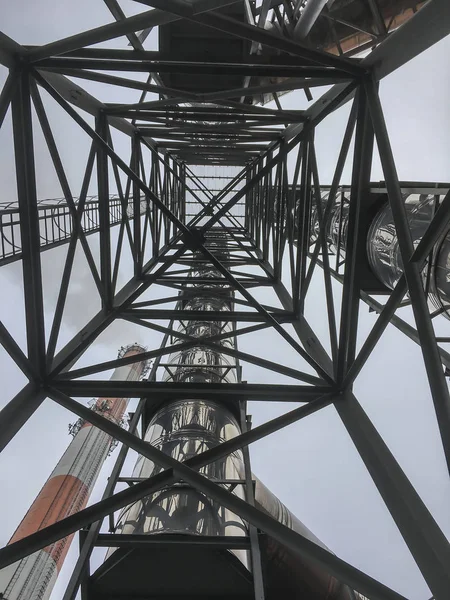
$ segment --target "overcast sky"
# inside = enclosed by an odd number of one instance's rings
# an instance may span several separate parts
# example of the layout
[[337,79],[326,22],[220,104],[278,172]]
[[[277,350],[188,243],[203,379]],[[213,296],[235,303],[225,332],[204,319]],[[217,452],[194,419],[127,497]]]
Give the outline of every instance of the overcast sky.
[[[333,408],[328,408],[252,446],[252,470],[336,554],[413,600],[426,600],[431,595]],[[356,395],[447,536],[450,532],[450,487],[419,347],[390,326],[355,384]],[[400,179],[425,181],[449,181],[450,146],[448,104],[450,39],[447,38],[382,82],[381,95]],[[69,442],[66,426],[77,418],[48,399],[1,455],[0,464],[0,543],[5,544]],[[3,8],[2,25],[4,32],[22,44],[42,44],[112,20],[102,1],[54,2],[19,0]],[[78,196],[90,140],[44,95],[43,97],[74,196]],[[59,346],[64,345],[99,308],[83,256],[79,251]],[[0,306],[3,321],[22,348],[25,344],[20,264],[12,264],[0,270]],[[160,335],[120,322],[113,325],[86,353],[79,365],[113,359],[120,345],[138,341],[152,348],[159,344]],[[317,130],[316,139],[320,180],[329,185],[349,110],[348,104],[328,118]],[[272,360],[307,370],[279,337],[266,331],[240,338],[239,346],[244,352],[257,353]],[[50,325],[67,248],[42,253],[47,321]],[[16,198],[10,116],[0,132],[0,172],[3,203]],[[37,127],[35,138],[39,198],[54,198],[62,195]],[[305,313],[326,347],[327,341],[323,284],[320,273],[313,278]],[[0,367],[3,389],[1,408],[26,382],[4,351],[0,348]],[[250,408],[255,426],[293,407],[279,403],[251,403]],[[255,382],[283,383],[292,381],[244,363],[243,379]],[[104,86],[87,82],[84,87],[103,100],[136,101],[137,93],[116,89],[114,99]],[[77,542],[73,544],[51,600],[59,600],[77,554]],[[363,341],[376,319],[362,304],[359,342]],[[281,98],[285,108],[304,108],[304,96],[300,91]],[[115,148],[125,159],[130,148],[126,136],[114,132]],[[113,459],[108,459],[91,500],[99,500]],[[121,285],[131,276],[129,256],[125,254],[119,277]],[[379,162],[375,156],[371,180],[383,179]],[[435,323],[440,334],[449,334],[449,322],[443,319]],[[98,257],[98,245],[94,235],[88,239],[94,254]],[[273,304],[275,300],[266,291],[257,297]],[[126,473],[130,473],[136,456],[130,452]],[[162,295],[162,288],[153,288],[146,297]],[[123,3],[125,10],[136,11],[136,3]],[[122,38],[110,46],[127,47]],[[102,551],[93,558],[96,565],[102,560]],[[348,164],[342,181],[349,184]],[[2,66],[0,74],[2,83],[7,72]],[[339,286],[334,289],[339,303]],[[411,318],[406,308],[403,317]]]

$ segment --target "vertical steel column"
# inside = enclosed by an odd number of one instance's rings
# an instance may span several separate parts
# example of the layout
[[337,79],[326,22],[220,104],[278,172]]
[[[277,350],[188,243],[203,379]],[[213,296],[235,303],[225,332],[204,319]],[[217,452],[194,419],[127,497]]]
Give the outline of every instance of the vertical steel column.
[[[255,596],[255,600],[264,600],[265,596],[263,576],[261,554],[259,542],[258,531],[256,527],[249,523],[249,533],[251,548],[251,561]],[[255,505],[255,493],[250,461],[250,455],[248,446],[243,446],[242,451],[244,464],[246,501],[253,506]],[[240,401],[240,424],[242,433],[246,433],[249,429],[250,424],[247,418],[247,406],[245,401]]]
[[[141,251],[141,213],[140,200],[141,192],[135,180],[132,183],[133,205],[133,235],[134,273],[135,277],[140,277],[142,273],[142,254],[143,248]],[[132,168],[135,174],[139,177],[141,155],[140,138],[136,133],[131,139],[132,149]]]
[[20,221],[20,229],[22,245],[22,260],[26,329],[28,357],[39,377],[43,379],[46,373],[44,316],[40,251],[40,236],[37,203],[37,196],[35,170],[33,132],[31,109],[29,72],[24,68],[17,74],[18,82],[12,100],[12,113],[17,186]]
[[[341,384],[350,365],[354,361],[356,348],[356,341],[359,310],[359,293],[358,258],[364,251],[365,238],[361,235],[359,223],[361,207],[364,194],[368,194],[372,161],[374,136],[369,117],[364,89],[360,88],[357,93],[357,118],[353,162],[351,190],[348,223],[348,228],[346,232],[345,266],[341,314],[337,369],[337,384]],[[343,213],[343,208],[341,204],[341,220]],[[341,249],[337,248],[338,257]]]
[[[328,198],[326,210],[323,212],[319,177],[315,152],[314,139],[312,134],[310,148],[310,158],[314,184],[313,189],[315,207],[320,225],[317,243],[320,244],[322,251],[324,284],[327,307],[327,314],[331,352],[331,357],[334,367],[334,374],[336,377],[336,373],[338,350],[336,316],[329,263],[328,244],[326,235],[325,214],[330,203],[330,198]],[[313,270],[318,260],[311,260],[311,267]]]
[[22,246],[22,263],[27,349],[29,363],[28,376],[33,379],[0,411],[0,452],[7,445],[45,399],[45,394],[41,391],[39,380],[45,378],[46,371],[45,356],[45,340],[40,251],[40,239],[34,158],[29,72],[24,69],[14,75],[17,79],[16,85],[11,87],[12,97],[12,113],[17,186]]
[[307,289],[305,285],[306,273],[307,250],[309,243],[309,218],[311,202],[311,177],[309,145],[310,145],[310,137],[308,134],[302,142],[301,147],[301,158],[300,193],[298,217],[297,229],[298,233],[297,238],[296,274],[295,289],[293,294],[294,310],[295,314],[303,314],[305,297]]
[[[99,145],[97,147],[97,171],[98,193],[99,227],[100,253],[100,268],[103,291],[102,305],[105,310],[111,310],[113,301],[111,257],[110,213],[109,208],[109,190],[108,167],[108,156],[104,148]],[[96,132],[107,144],[108,138],[108,124],[106,114],[101,110],[96,120]]]
[[415,490],[363,409],[354,396],[349,391],[335,402],[336,409],[382,497],[414,559],[436,600],[446,600],[450,595],[450,573],[448,567],[450,563],[450,547],[448,542],[427,508]]
[[411,261],[414,251],[403,199],[390,143],[381,105],[375,83],[370,79],[365,85],[370,113],[372,120],[387,188],[401,253],[404,271],[409,290],[414,315],[420,340],[424,362],[427,373],[448,468],[450,472],[450,397],[439,355],[439,351],[422,283],[419,264]]

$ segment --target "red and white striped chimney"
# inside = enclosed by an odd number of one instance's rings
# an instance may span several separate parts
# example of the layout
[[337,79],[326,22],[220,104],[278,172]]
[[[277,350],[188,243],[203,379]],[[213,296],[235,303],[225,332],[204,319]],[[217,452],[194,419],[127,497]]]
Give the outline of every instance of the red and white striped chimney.
[[[85,421],[80,420],[69,428],[74,437],[9,542],[13,543],[82,509],[86,506],[102,466],[111,449],[114,440],[109,435]],[[48,600],[71,543],[73,534],[52,544],[5,568],[0,571],[0,598],[7,600]],[[128,402],[128,398],[98,398],[91,408],[119,425],[122,421]],[[110,380],[138,381],[146,373],[147,361],[140,361],[132,364],[116,368]],[[136,344],[122,348],[119,352],[119,358],[141,354],[146,349]]]

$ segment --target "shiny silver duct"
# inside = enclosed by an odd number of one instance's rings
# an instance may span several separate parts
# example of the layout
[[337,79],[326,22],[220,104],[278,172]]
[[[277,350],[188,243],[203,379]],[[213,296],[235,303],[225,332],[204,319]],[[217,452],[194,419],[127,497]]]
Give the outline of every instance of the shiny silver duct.
[[[216,502],[184,483],[178,483],[149,496],[127,508],[119,518],[116,532],[126,534],[183,534],[217,536],[247,536],[247,527],[243,520]],[[184,461],[238,435],[240,431],[238,423],[231,413],[223,406],[211,401],[189,399],[170,403],[158,410],[150,422],[144,440],[178,461]],[[241,481],[244,470],[242,454],[239,450],[200,469],[202,474],[228,488],[231,482]],[[163,469],[148,459],[141,456],[136,463],[132,477],[147,478],[156,475]],[[247,567],[247,553],[242,550],[233,551]],[[237,485],[234,490],[235,494],[244,499],[244,489],[242,485]]]
[[[247,536],[247,525],[241,518],[186,484],[180,483],[156,493],[128,507],[119,518],[116,533],[131,534],[181,534],[217,536]],[[156,412],[147,430],[145,440],[173,458],[183,461],[240,434],[240,428],[232,413],[224,406],[211,401],[197,400],[184,400],[169,403]],[[267,587],[269,591],[268,597],[277,592],[289,593],[290,599],[307,597],[311,600],[355,600],[355,593],[309,561],[302,559],[271,537],[261,537],[261,546]],[[288,510],[284,504],[259,480],[253,476],[255,491],[255,505],[285,525],[322,547],[327,547]],[[202,468],[200,472],[224,487],[235,486],[233,492],[243,499],[245,495],[243,482],[245,475],[241,451],[231,454]],[[133,478],[148,478],[163,470],[150,460],[140,456],[133,472]],[[248,569],[250,563],[245,550],[233,550],[233,552]]]
[[[191,270],[192,283],[185,288],[192,296],[182,305],[184,310],[223,312],[223,320],[210,322],[193,319],[179,323],[178,332],[191,334],[199,340],[194,348],[172,355],[165,366],[165,380],[196,382],[221,382],[234,383],[237,379],[237,362],[202,345],[202,338],[219,333],[230,333],[219,344],[234,348],[233,327],[226,317],[232,306],[233,298],[225,280],[220,283],[220,274],[194,253],[195,264]],[[247,523],[227,509],[185,483],[181,482],[159,491],[126,508],[119,517],[116,532],[124,534],[218,536],[248,536]],[[145,440],[172,458],[184,461],[240,434],[241,429],[232,406],[207,400],[188,398],[165,404],[155,411],[145,434]],[[355,594],[317,566],[299,557],[270,537],[261,536],[261,547],[267,599],[280,598],[280,593],[292,599],[329,600],[355,600]],[[245,470],[242,452],[238,451],[201,468],[200,473],[245,499]],[[318,545],[325,547],[258,479],[254,478],[256,506]],[[207,246],[223,263],[228,260],[227,240],[223,232],[215,230],[207,238]],[[163,469],[152,461],[141,456],[137,461],[132,478],[148,478],[157,474]],[[230,560],[235,556],[248,574],[251,564],[247,550],[221,550]],[[109,552],[110,564],[114,563],[114,548]],[[104,571],[111,568],[106,561]],[[239,570],[235,562],[231,570]],[[209,592],[212,598],[216,593]]]
[[[201,253],[194,255],[194,264],[190,273],[191,283],[186,288],[190,298],[182,305],[185,311],[211,311],[223,314],[223,321],[189,320],[180,322],[177,331],[198,338],[198,343],[193,347],[171,355],[165,365],[164,381],[215,383],[236,383],[237,364],[235,360],[202,344],[202,339],[212,335],[229,333],[230,337],[223,338],[219,343],[222,347],[234,348],[233,325],[226,319],[232,303],[232,296],[225,279],[223,285],[217,283],[220,273],[204,261]],[[116,532],[121,533],[147,534],[162,533],[219,536],[246,536],[247,530],[242,519],[185,484],[179,483],[142,500],[125,509],[119,518]],[[183,461],[239,434],[240,428],[234,416],[225,407],[214,402],[194,399],[185,399],[164,406],[157,411],[149,423],[144,439],[165,453],[178,460]],[[199,472],[229,488],[227,482],[239,480],[243,471],[243,454],[239,451],[202,468]],[[221,231],[215,231],[207,240],[208,247],[222,262],[228,259],[226,239]],[[155,475],[161,471],[160,467],[144,457],[139,457],[134,469],[132,477],[145,478]],[[248,565],[246,550],[234,550],[243,564]],[[244,498],[244,489],[242,485],[235,485],[234,493]],[[174,339],[174,344],[184,339],[180,337]]]
[[[390,206],[387,200],[376,214],[369,227],[366,246],[368,263],[375,277],[389,289],[393,289],[403,274],[403,266],[398,239]],[[439,310],[445,317],[450,318],[450,228],[435,245],[432,254],[423,267],[422,276],[432,310]],[[437,194],[404,193],[405,208],[414,248],[417,247],[443,198],[442,192]],[[336,196],[326,227],[326,236],[330,253],[338,255],[342,260],[345,256],[349,214],[349,195],[341,189]],[[310,240],[312,244],[319,235],[319,224],[316,207],[312,207],[311,216]],[[322,208],[324,211],[328,200],[328,192],[322,192]]]
[[[396,230],[390,205],[386,204],[377,214],[371,225],[367,241],[367,250],[370,264],[375,274],[388,288],[393,289],[403,273],[403,267]],[[435,245],[430,262],[425,263],[422,273],[429,300],[433,308],[441,311],[444,316],[450,319],[450,231],[447,231]],[[410,194],[405,196],[405,207],[414,247],[418,245],[430,223],[438,207],[439,196],[422,194]]]

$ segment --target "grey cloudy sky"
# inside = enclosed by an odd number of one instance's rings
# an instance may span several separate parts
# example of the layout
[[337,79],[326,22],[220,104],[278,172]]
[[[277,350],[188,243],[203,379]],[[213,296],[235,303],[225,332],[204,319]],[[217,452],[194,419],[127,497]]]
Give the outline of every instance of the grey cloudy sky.
[[[252,446],[252,469],[308,527],[338,555],[413,600],[425,600],[431,595],[332,406]],[[446,535],[450,534],[450,488],[419,348],[390,326],[356,383],[357,396]],[[450,39],[447,38],[382,82],[381,95],[400,178],[408,180],[449,181],[450,146],[448,104]],[[0,543],[5,544],[68,443],[67,424],[76,419],[48,399],[0,456]],[[112,20],[101,0],[60,1],[22,0],[7,4],[4,0],[1,10],[3,31],[22,44],[42,44]],[[58,108],[43,97],[74,195],[78,195],[90,140]],[[64,344],[99,308],[83,256],[78,252],[75,276],[69,297],[60,344]],[[16,263],[0,270],[0,307],[3,321],[23,348],[25,344],[20,266]],[[160,342],[158,335],[121,322],[111,327],[86,353],[79,366],[114,358],[119,346],[137,340],[152,348]],[[321,182],[330,183],[349,108],[348,104],[328,118],[317,130],[316,140]],[[261,333],[240,339],[240,350],[261,354],[266,358],[300,368],[297,358],[277,336]],[[13,200],[16,196],[10,117],[0,132],[0,175],[3,202]],[[64,262],[66,247],[43,253],[43,264],[47,323],[51,323],[58,283]],[[35,136],[39,199],[62,196],[39,132]],[[323,284],[319,273],[313,280],[306,308],[309,321],[327,347]],[[24,379],[4,351],[0,349],[3,394],[0,400],[0,408],[24,385]],[[293,407],[278,403],[250,404],[255,426]],[[260,382],[286,382],[290,380],[245,363],[244,380]],[[78,551],[74,542],[51,600],[59,600]],[[363,305],[360,311],[360,344],[377,318]],[[281,100],[284,107],[300,108],[305,103],[302,93],[292,93]],[[86,88],[101,99],[111,100],[111,94],[103,85],[86,82]],[[125,158],[129,150],[127,137],[115,132],[114,140],[118,153]],[[108,459],[91,500],[99,500],[112,458]],[[136,101],[136,93],[117,91],[114,101]],[[125,255],[120,274],[122,284],[130,277],[129,261]],[[383,179],[378,159],[374,159],[372,180]],[[442,319],[436,325],[440,334],[449,334],[450,323]],[[132,2],[122,3],[128,14],[142,9]],[[88,239],[95,255],[99,254],[95,236]],[[136,456],[131,452],[126,468],[131,469]],[[100,552],[94,556],[94,565],[103,560]],[[342,182],[349,183],[348,164]],[[122,38],[110,45],[127,46]],[[266,292],[257,298],[272,301]],[[339,286],[335,286],[336,299],[339,304]],[[0,68],[2,83],[7,70]],[[407,309],[403,310],[405,319],[411,319]],[[150,294],[162,294],[157,287]]]

